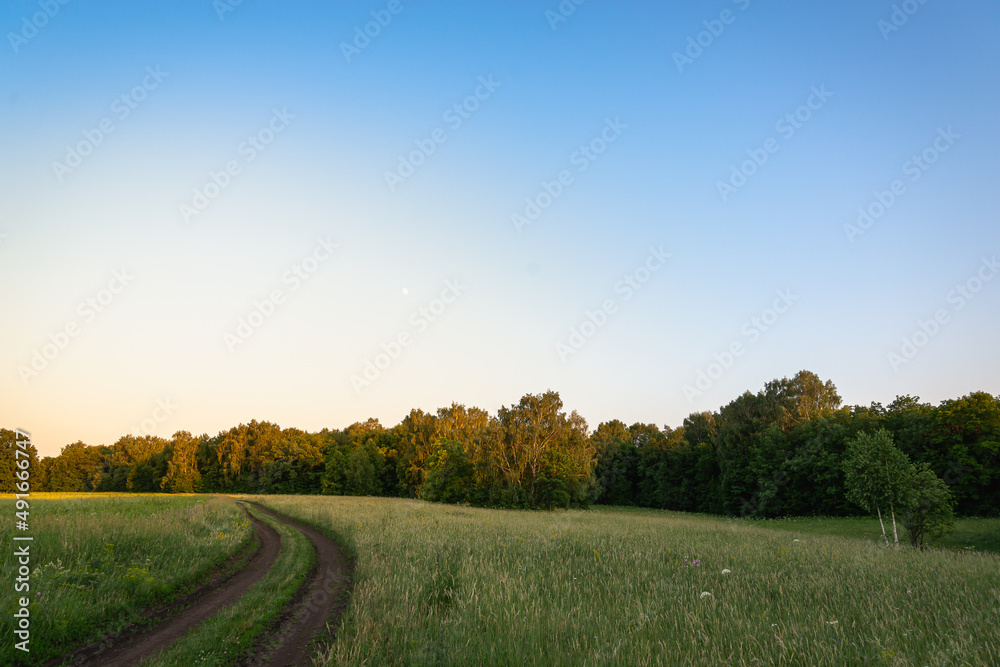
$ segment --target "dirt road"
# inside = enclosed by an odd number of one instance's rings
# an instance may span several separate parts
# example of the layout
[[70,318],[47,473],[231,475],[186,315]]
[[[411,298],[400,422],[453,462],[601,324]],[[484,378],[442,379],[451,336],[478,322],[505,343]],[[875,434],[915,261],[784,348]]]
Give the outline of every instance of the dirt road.
[[[244,665],[277,667],[310,666],[315,649],[314,640],[328,638],[327,626],[336,627],[346,607],[350,580],[350,564],[343,557],[336,543],[309,526],[302,525],[253,502],[256,509],[305,534],[316,550],[316,565],[311,577],[285,612],[278,627],[259,641],[254,655],[245,661]],[[280,536],[269,524],[249,515],[261,546],[244,568],[217,586],[206,586],[169,607],[184,609],[162,623],[129,637],[120,637],[78,649],[71,656],[50,661],[47,665],[69,664],[88,667],[129,667],[173,644],[187,632],[237,600],[268,573],[277,559],[281,545]]]
[[257,509],[279,521],[300,531],[311,541],[316,551],[316,567],[311,581],[304,587],[302,595],[293,606],[278,629],[265,640],[265,649],[246,664],[255,667],[295,667],[312,665],[311,657],[315,649],[313,639],[325,637],[327,622],[331,628],[336,628],[346,607],[349,591],[350,567],[336,543],[315,529],[287,518],[269,509],[253,503]]
[[122,644],[113,644],[109,648],[89,656],[83,661],[75,664],[106,667],[130,667],[177,641],[190,629],[211,617],[224,607],[236,602],[246,591],[265,576],[277,558],[281,544],[279,534],[270,526],[251,515],[250,518],[261,544],[260,548],[243,569],[229,579],[221,586],[210,591],[196,602],[165,622],[133,637]]

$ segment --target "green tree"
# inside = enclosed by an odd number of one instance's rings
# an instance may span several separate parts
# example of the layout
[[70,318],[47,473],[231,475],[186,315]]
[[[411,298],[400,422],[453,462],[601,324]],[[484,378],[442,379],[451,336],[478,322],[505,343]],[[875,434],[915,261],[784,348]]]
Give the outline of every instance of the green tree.
[[523,396],[518,404],[508,407],[501,407],[489,430],[487,455],[492,466],[505,485],[503,497],[506,504],[519,504],[534,508],[553,498],[562,500],[561,490],[568,493],[573,500],[582,500],[590,479],[596,453],[593,444],[589,441],[587,423],[574,410],[568,417],[562,409],[563,405],[558,392],[548,391],[542,394]]
[[170,444],[171,454],[167,462],[167,471],[160,481],[160,485],[163,491],[178,493],[193,493],[200,483],[201,476],[197,466],[197,461],[196,457],[199,444],[188,431],[178,431],[173,436]]
[[[15,484],[28,480],[31,490],[43,490],[40,484],[42,480],[36,479],[39,469],[37,451],[33,444],[28,445],[22,450],[17,444],[19,439],[16,430],[0,429],[0,492],[7,493],[13,493],[16,489]],[[28,461],[28,468],[22,468],[17,461]],[[26,480],[19,480],[18,475],[28,478]],[[21,455],[16,454],[21,450]]]
[[898,549],[898,535],[895,515],[896,509],[905,506],[909,487],[912,482],[913,468],[905,454],[894,445],[892,435],[883,428],[873,434],[862,432],[848,443],[847,456],[844,462],[845,483],[848,499],[870,512],[874,511],[878,513],[884,540],[888,544],[882,513],[883,508],[888,510],[892,518],[894,542]]
[[928,452],[917,460],[928,462],[935,471],[949,486],[960,514],[980,516],[1000,516],[1000,398],[984,392],[974,392],[958,399],[946,400],[932,410],[931,425],[927,438]]
[[467,501],[474,482],[475,469],[469,454],[460,442],[443,441],[427,459],[427,471],[424,485],[423,496],[427,500],[451,503],[461,503]]
[[350,495],[372,496],[379,494],[378,477],[375,460],[377,453],[371,453],[367,447],[357,447],[347,458],[344,479],[346,493]]
[[94,447],[90,447],[79,441],[63,447],[59,455],[53,458],[47,466],[45,490],[56,492],[76,492],[93,490],[93,478],[103,463],[103,457],[98,449]]
[[[402,440],[399,445],[399,455],[397,459],[397,477],[404,493],[409,496],[421,497],[425,477],[427,472],[426,463],[434,449],[438,430],[437,416],[413,408],[401,423]],[[384,430],[380,425],[379,429]]]
[[341,495],[345,493],[346,462],[352,448],[352,437],[344,431],[332,431],[327,434],[327,441],[325,455],[325,462],[321,489],[323,494],[332,495]]
[[908,533],[913,546],[923,550],[926,539],[940,537],[953,529],[953,498],[947,486],[930,468],[928,464],[924,463],[914,469],[902,516],[902,522]]

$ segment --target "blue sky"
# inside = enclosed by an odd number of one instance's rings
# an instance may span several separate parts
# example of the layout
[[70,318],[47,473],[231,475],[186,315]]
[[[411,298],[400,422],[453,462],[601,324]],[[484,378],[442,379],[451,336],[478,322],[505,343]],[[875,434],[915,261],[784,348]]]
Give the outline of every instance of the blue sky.
[[[906,392],[933,402],[978,390],[999,393],[997,232],[999,7],[989,2],[699,3],[567,3],[545,2],[425,3],[322,3],[245,1],[223,12],[212,1],[146,2],[5,2],[0,51],[0,296],[0,424],[31,431],[43,455],[75,440],[108,445],[124,433],[214,432],[256,418],[311,430],[342,427],[371,416],[393,425],[414,406],[430,411],[454,401],[493,410],[526,394],[555,389],[594,426],[611,418],[677,426],[689,412],[716,409],[744,391],[806,368],[835,383],[847,403],[887,402]],[[866,229],[856,227],[860,208],[877,214]]]

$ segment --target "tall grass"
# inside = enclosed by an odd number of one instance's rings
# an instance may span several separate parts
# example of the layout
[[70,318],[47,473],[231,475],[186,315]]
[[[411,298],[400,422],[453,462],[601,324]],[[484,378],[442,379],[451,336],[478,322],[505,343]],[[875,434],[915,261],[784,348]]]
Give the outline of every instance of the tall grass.
[[553,513],[485,510],[392,499],[269,496],[257,498],[263,504],[336,535],[357,559],[353,598],[336,642],[325,656],[325,664],[622,664],[842,665],[847,664],[931,665],[1000,665],[1000,559],[996,555],[938,550],[887,549],[870,540],[773,530],[710,517],[641,510],[562,511]]
[[[39,664],[50,658],[140,620],[140,613],[156,600],[174,596],[226,559],[254,536],[248,520],[232,500],[212,497],[150,495],[31,494],[29,531],[17,533],[31,536],[31,592],[6,595],[1,632],[6,639],[0,647],[0,664]],[[13,648],[11,623],[16,597],[30,596],[31,630],[30,655]],[[13,587],[18,566],[10,546],[0,564],[0,579]],[[0,500],[0,532],[14,534],[14,501]]]

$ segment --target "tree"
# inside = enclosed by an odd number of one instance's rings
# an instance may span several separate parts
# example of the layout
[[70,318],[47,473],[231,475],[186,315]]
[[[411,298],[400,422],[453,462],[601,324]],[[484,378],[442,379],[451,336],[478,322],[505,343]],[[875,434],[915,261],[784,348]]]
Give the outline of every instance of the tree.
[[345,493],[346,462],[352,447],[352,437],[343,431],[332,431],[327,434],[327,442],[325,454],[325,466],[321,481],[322,493],[330,495],[341,495]]
[[584,419],[574,411],[568,416],[562,410],[563,404],[557,392],[549,391],[542,394],[523,396],[519,404],[500,408],[497,415],[490,423],[486,445],[489,464],[496,472],[503,485],[501,496],[504,503],[532,507],[563,501],[565,492],[571,501],[583,499],[590,481],[596,453],[593,444],[589,441],[587,425]]
[[790,381],[786,378],[776,382],[780,388],[778,392],[782,400],[786,420],[795,425],[819,417],[831,415],[833,411],[840,407],[841,400],[832,381],[828,380],[824,383],[816,374],[802,369]]
[[889,545],[881,512],[883,508],[887,508],[892,518],[895,545],[898,549],[898,535],[894,510],[905,505],[908,489],[912,481],[913,469],[905,454],[894,445],[892,435],[883,428],[873,434],[862,432],[848,443],[847,457],[844,463],[845,483],[848,499],[870,512],[874,511],[878,513],[884,540]]
[[423,496],[427,500],[450,503],[461,503],[468,500],[470,490],[474,483],[474,466],[468,453],[460,442],[442,441],[427,460],[427,472],[424,485]]
[[597,462],[594,470],[595,480],[593,495],[598,503],[616,505],[629,505],[635,503],[634,483],[637,475],[638,453],[627,427],[619,420],[601,423],[590,437],[590,441],[597,454]]
[[[23,451],[16,443],[24,440],[17,435],[17,430],[0,429],[0,492],[7,493],[13,493],[19,480],[18,475],[26,476],[33,491],[39,486],[35,479],[38,469],[38,460],[37,451],[33,444],[26,445]],[[19,462],[27,461],[28,468],[24,471]],[[16,455],[21,450],[21,456]]]
[[371,452],[368,447],[357,447],[347,458],[344,479],[346,493],[350,495],[372,496],[379,495],[378,480],[379,480],[376,463],[377,452]]
[[931,424],[927,437],[928,453],[918,460],[928,462],[935,471],[949,486],[960,514],[980,516],[1000,516],[1000,397],[994,397],[984,392],[974,392],[958,399],[944,401],[931,411]]
[[196,456],[199,444],[188,431],[177,431],[172,438],[172,455],[167,462],[167,472],[161,479],[160,484],[163,492],[192,493],[198,487],[201,477],[196,464]]
[[930,468],[928,464],[924,463],[914,468],[909,491],[902,517],[902,522],[908,533],[913,546],[923,550],[927,538],[940,537],[953,529],[953,498],[947,486]]
[[79,441],[63,447],[59,455],[53,458],[47,466],[45,481],[45,490],[56,492],[67,492],[90,491],[95,473],[101,467],[103,458],[98,448],[90,447]]
[[[421,497],[426,472],[426,461],[432,453],[438,430],[437,418],[433,415],[413,408],[400,424],[403,436],[397,461],[397,477],[406,495]],[[367,427],[369,431],[380,432],[385,430],[374,419],[374,425]],[[350,430],[360,425],[353,425]]]

